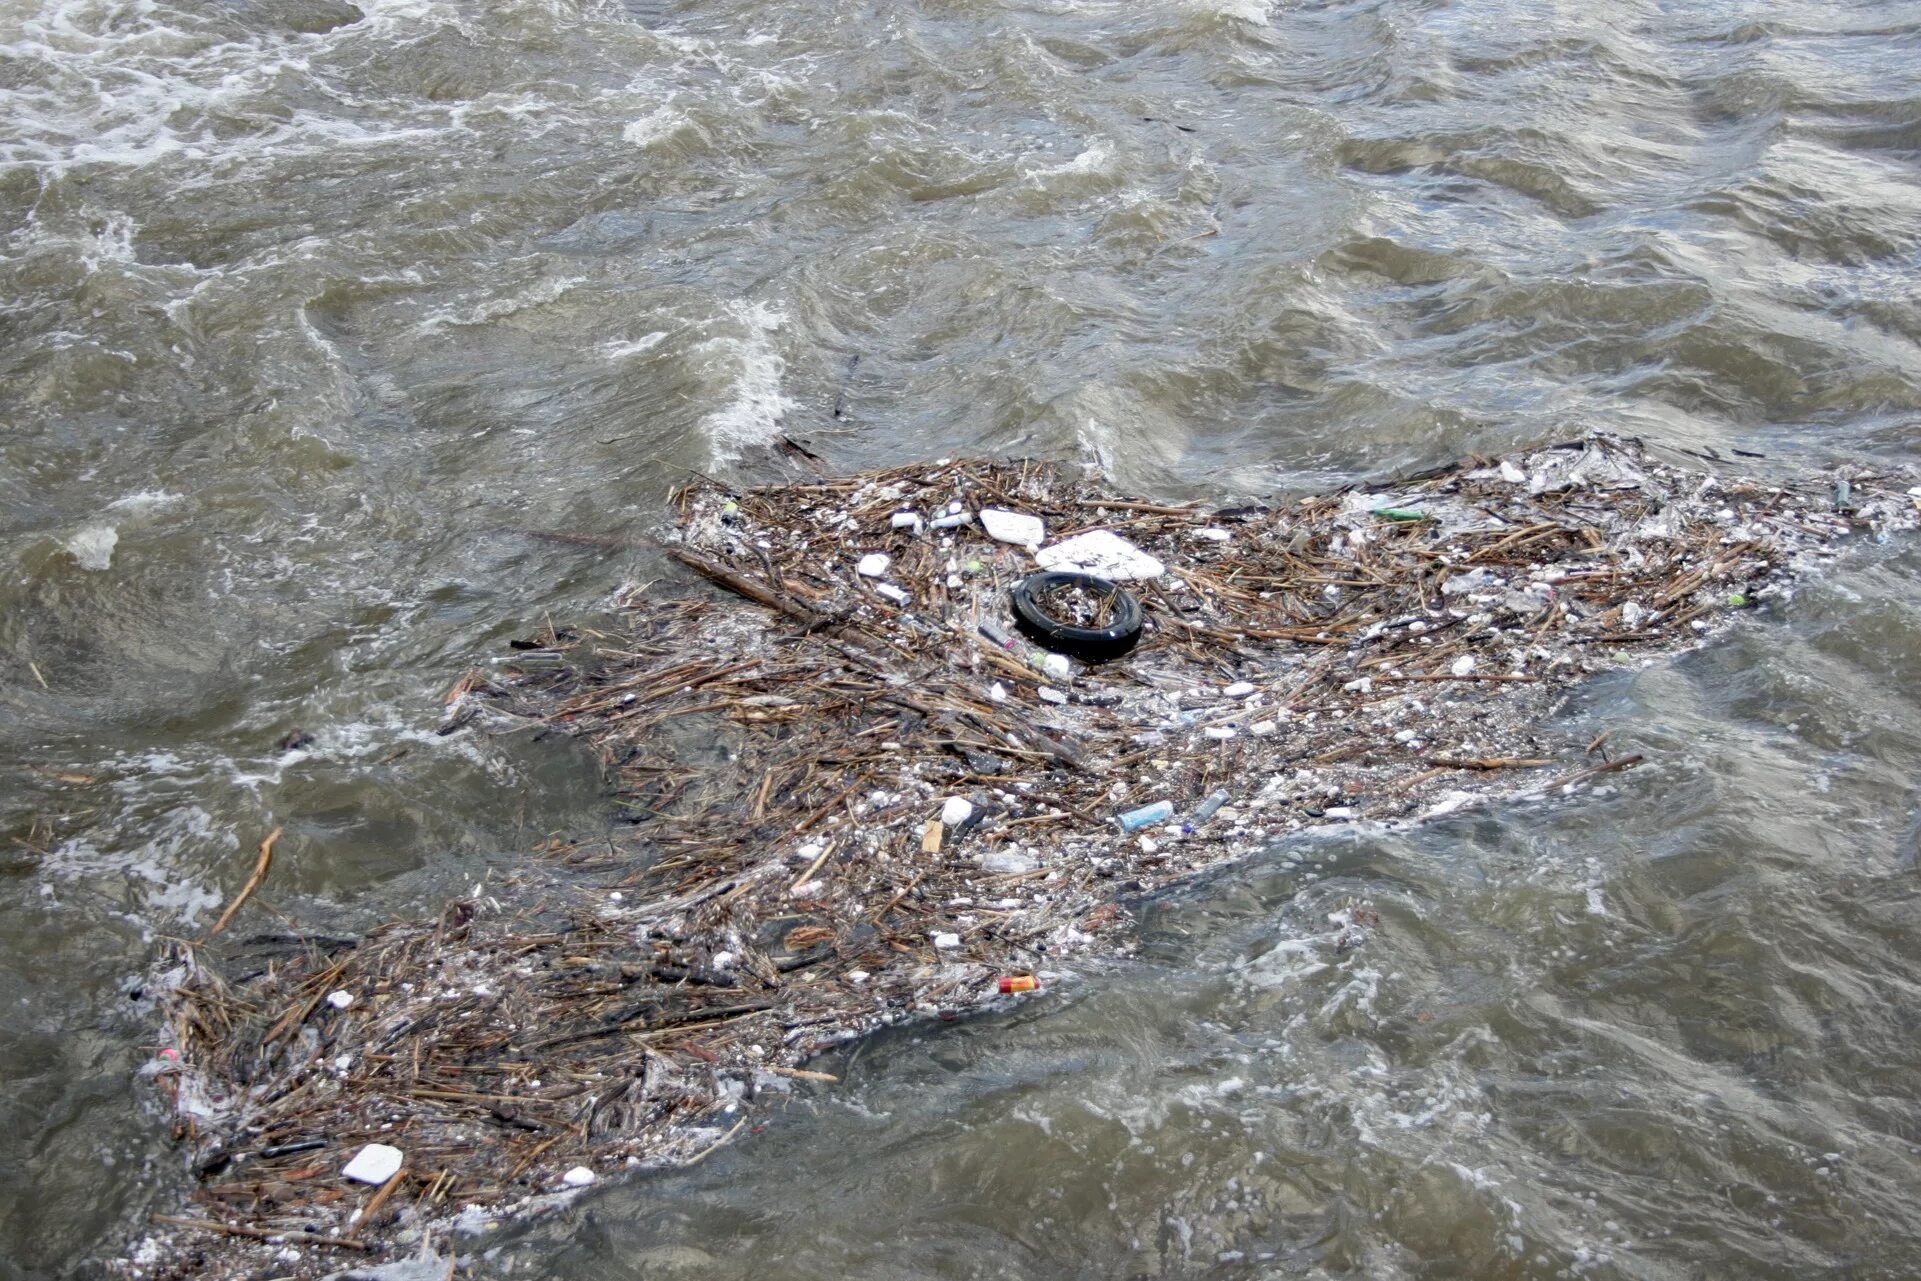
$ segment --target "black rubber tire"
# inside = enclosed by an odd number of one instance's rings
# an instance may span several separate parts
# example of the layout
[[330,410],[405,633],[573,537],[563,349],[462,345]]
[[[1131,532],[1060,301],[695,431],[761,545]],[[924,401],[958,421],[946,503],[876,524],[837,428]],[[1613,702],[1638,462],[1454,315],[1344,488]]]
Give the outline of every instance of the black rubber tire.
[[[1088,662],[1098,662],[1120,657],[1133,648],[1143,630],[1144,614],[1140,602],[1129,592],[1113,582],[1089,574],[1057,571],[1035,574],[1014,585],[1010,592],[1012,609],[1019,631],[1046,649]],[[1038,598],[1055,589],[1069,584],[1117,596],[1117,619],[1105,628],[1082,628],[1052,618],[1039,605]]]

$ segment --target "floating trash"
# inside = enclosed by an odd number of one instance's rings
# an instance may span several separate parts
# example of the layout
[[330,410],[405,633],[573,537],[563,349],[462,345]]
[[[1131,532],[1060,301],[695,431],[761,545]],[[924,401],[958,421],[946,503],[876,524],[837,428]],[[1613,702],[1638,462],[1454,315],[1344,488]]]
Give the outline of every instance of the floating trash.
[[[962,460],[733,490],[703,477],[679,491],[666,549],[688,575],[632,592],[592,628],[553,634],[558,665],[479,669],[455,684],[476,732],[545,722],[594,750],[621,807],[614,834],[545,844],[507,880],[354,938],[235,932],[170,952],[161,1005],[180,1057],[147,1078],[178,1099],[205,1222],[233,1249],[275,1249],[250,1235],[391,1242],[396,1205],[353,1220],[387,1185],[327,1200],[296,1147],[256,1148],[257,1136],[353,1136],[386,1124],[408,1144],[397,1196],[422,1232],[448,1229],[465,1204],[495,1214],[533,1189],[574,1187],[570,1174],[695,1160],[737,1132],[775,1077],[831,1083],[811,1061],[881,1027],[992,1007],[1002,988],[1077,954],[1111,955],[1132,945],[1130,903],[1314,828],[1347,821],[1411,821],[1496,795],[1555,795],[1642,762],[1629,743],[1557,733],[1553,713],[1584,681],[1767,619],[1753,610],[1849,541],[1916,527],[1915,478],[1852,473],[1842,514],[1824,478],[1783,487],[1676,466],[1627,441],[1599,436],[1362,492],[1219,510],[1123,500],[1071,468]],[[1126,653],[1052,671],[1020,641],[1011,588],[1031,577],[1047,523],[1109,534],[1164,570],[1133,582],[1140,631]],[[925,528],[893,524],[909,503]]]

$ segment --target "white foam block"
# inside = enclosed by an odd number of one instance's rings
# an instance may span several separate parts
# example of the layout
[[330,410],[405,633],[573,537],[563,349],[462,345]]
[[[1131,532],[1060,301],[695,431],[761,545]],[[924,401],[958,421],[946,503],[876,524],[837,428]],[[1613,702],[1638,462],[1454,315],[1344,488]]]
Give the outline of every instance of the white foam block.
[[1036,561],[1043,570],[1087,573],[1114,581],[1124,581],[1156,578],[1166,570],[1163,563],[1127,540],[1107,530],[1089,530],[1042,549],[1036,555]]
[[362,1148],[341,1171],[344,1177],[360,1182],[377,1185],[384,1184],[398,1172],[404,1163],[404,1155],[399,1149],[374,1142]]
[[1026,547],[1036,547],[1045,538],[1045,524],[1039,516],[994,508],[983,508],[980,514],[981,525],[989,536],[999,541]]

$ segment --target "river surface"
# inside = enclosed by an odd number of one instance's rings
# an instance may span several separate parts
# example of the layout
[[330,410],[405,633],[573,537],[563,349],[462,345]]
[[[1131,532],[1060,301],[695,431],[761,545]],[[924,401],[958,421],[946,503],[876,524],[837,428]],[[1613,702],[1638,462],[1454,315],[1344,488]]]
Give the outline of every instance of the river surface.
[[[1921,414],[1921,3],[1440,0],[752,0],[0,0],[0,1218],[0,1279],[90,1275],[187,1185],[138,1071],[156,1034],[142,979],[157,939],[205,930],[274,826],[287,831],[249,920],[352,927],[425,910],[551,833],[591,831],[609,815],[590,762],[566,742],[436,733],[447,686],[547,621],[590,620],[619,585],[667,572],[641,544],[688,470],[755,477],[783,431],[845,469],[978,451],[1088,461],[1122,487],[1165,498],[1273,495],[1603,427],[1689,448],[1758,451],[1778,474],[1913,456]],[[1286,847],[1152,907],[1138,958],[1083,970],[1013,1015],[887,1036],[836,1062],[847,1080],[685,1173],[600,1190],[566,1217],[487,1242],[483,1273],[561,1278],[1911,1278],[1921,1274],[1921,547],[1871,544],[1707,650],[1589,687],[1553,733],[1613,733],[1653,762],[1594,793]],[[1328,915],[1358,898],[1380,911],[1378,938],[1341,954]]]

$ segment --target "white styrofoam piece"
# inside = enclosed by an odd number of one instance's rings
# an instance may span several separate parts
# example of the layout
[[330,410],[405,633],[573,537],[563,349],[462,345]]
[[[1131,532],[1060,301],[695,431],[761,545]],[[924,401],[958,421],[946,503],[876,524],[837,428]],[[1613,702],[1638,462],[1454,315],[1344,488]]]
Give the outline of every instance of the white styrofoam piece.
[[374,1143],[364,1146],[340,1171],[348,1179],[375,1185],[384,1184],[401,1170],[405,1158],[401,1150],[385,1144]]
[[1114,581],[1124,581],[1156,578],[1166,571],[1164,564],[1129,541],[1107,530],[1086,531],[1042,549],[1036,555],[1036,561],[1043,570],[1087,573]]
[[990,537],[1000,541],[1030,548],[1037,547],[1045,537],[1045,524],[1039,516],[996,508],[983,508],[980,513],[981,526]]

